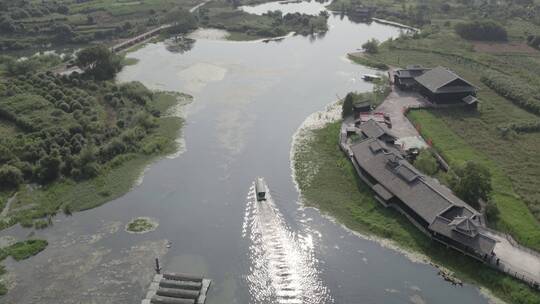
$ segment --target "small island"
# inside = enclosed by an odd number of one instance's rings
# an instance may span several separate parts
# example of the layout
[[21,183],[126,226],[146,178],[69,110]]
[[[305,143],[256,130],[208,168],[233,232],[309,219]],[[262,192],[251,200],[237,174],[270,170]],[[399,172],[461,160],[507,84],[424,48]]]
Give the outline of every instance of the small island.
[[142,234],[147,233],[151,231],[154,231],[158,226],[159,225],[157,221],[153,219],[146,217],[141,217],[133,219],[126,225],[126,226],[125,230],[130,233]]

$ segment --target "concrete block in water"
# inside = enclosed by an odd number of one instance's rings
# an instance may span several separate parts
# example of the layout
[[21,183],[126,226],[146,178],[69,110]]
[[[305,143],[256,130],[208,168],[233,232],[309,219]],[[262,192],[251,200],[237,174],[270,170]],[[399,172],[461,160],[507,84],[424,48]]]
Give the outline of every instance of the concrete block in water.
[[202,282],[203,278],[202,276],[193,275],[181,273],[164,273],[163,276],[164,279],[182,281],[187,281]]
[[179,289],[196,290],[200,290],[203,283],[199,282],[189,281],[184,281],[170,280],[164,279],[159,282],[159,286],[165,288],[175,288]]
[[195,300],[193,299],[189,299],[173,298],[157,296],[157,295],[151,298],[151,304],[195,304]]
[[197,299],[199,295],[199,291],[189,290],[180,289],[168,288],[161,288],[161,287],[157,290],[156,295],[160,296],[169,297],[180,298],[193,299]]

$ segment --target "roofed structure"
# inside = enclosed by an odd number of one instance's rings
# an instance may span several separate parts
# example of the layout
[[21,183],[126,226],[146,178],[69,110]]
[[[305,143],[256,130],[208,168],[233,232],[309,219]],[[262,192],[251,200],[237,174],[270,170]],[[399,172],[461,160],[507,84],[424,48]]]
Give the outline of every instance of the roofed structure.
[[424,175],[411,165],[393,145],[386,143],[380,139],[383,135],[384,127],[376,128],[377,122],[372,121],[359,127],[367,138],[351,146],[353,160],[356,164],[361,178],[375,191],[377,199],[386,206],[391,206],[399,210],[403,213],[425,232],[438,241],[442,242],[476,258],[482,259],[491,254],[496,241],[482,233],[485,228],[479,219],[481,215],[475,210],[452,193],[450,189],[442,185],[435,179]]
[[414,78],[420,87],[420,93],[428,97],[431,102],[438,103],[457,103],[462,102],[465,97],[470,96],[474,97],[476,94],[477,88],[472,84],[462,78],[450,70],[440,66],[425,72],[421,75]]

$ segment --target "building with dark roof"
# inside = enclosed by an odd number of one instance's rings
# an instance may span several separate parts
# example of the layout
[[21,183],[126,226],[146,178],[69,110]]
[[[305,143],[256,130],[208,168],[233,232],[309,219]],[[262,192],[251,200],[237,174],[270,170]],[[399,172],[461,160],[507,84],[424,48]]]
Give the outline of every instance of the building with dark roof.
[[379,125],[372,120],[368,125],[359,127],[364,138],[351,146],[353,164],[362,180],[368,184],[375,193],[375,198],[385,206],[394,208],[403,214],[414,224],[433,239],[452,247],[464,253],[480,260],[484,260],[492,254],[496,241],[483,233],[485,226],[480,220],[481,214],[453,194],[451,190],[440,184],[437,180],[423,174],[413,167],[393,145],[380,139],[388,136],[383,127],[377,128],[373,125]]
[[417,83],[414,78],[420,76],[425,72],[430,69],[417,65],[410,65],[403,69],[399,69],[394,71],[394,84],[403,90],[412,89],[416,86]]
[[478,103],[478,99],[476,98],[477,88],[472,84],[450,70],[441,66],[431,69],[422,67],[417,65],[413,65],[406,68],[394,71],[394,84],[399,88],[403,90],[412,90],[417,91],[423,95],[431,102],[437,104],[462,104],[468,107],[475,108]]
[[462,102],[466,97],[470,102],[475,95],[476,97],[477,88],[473,85],[448,69],[439,66],[425,72],[421,75],[414,78],[414,79],[418,84],[420,93],[427,97],[432,103],[457,103]]

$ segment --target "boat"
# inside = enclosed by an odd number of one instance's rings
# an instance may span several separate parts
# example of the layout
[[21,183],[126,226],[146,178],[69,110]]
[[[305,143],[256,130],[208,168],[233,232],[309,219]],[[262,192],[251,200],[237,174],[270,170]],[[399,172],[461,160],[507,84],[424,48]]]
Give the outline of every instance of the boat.
[[257,201],[262,201],[266,200],[266,186],[264,181],[262,177],[257,177],[256,181],[255,182],[255,188]]
[[366,80],[367,81],[371,81],[378,80],[382,79],[381,76],[373,74],[363,74],[362,79]]

